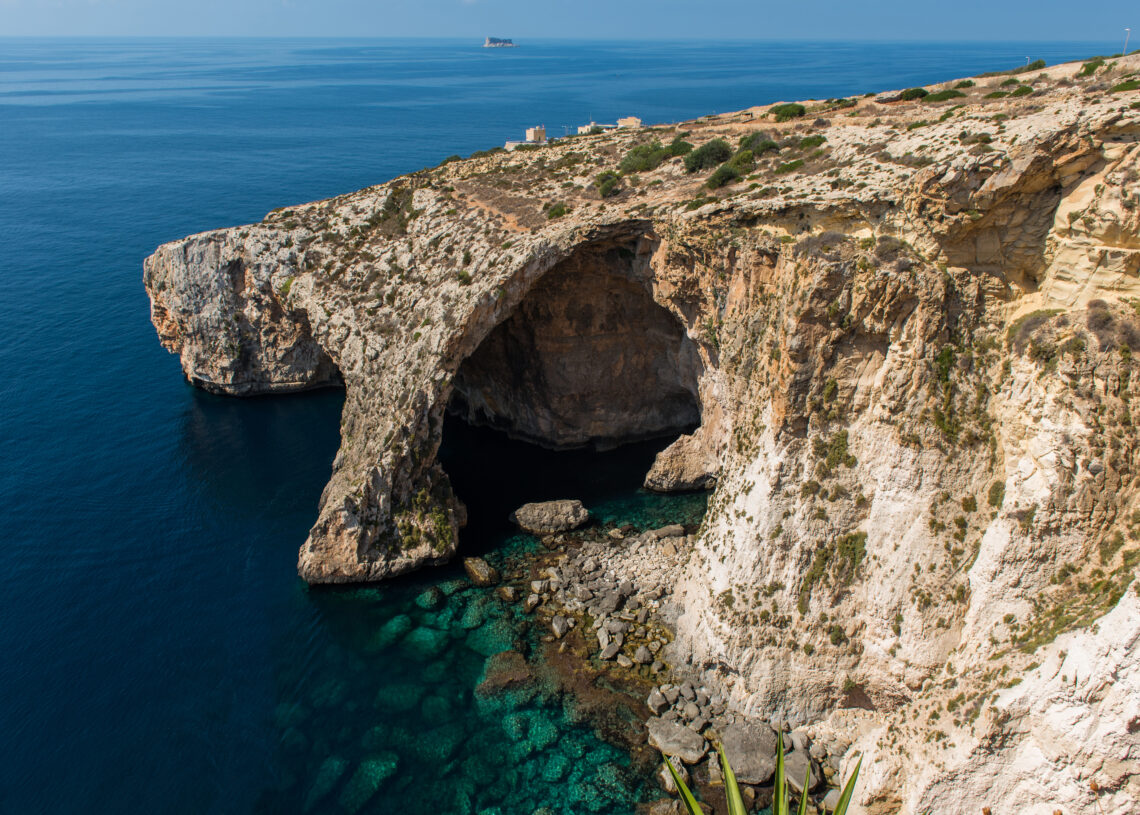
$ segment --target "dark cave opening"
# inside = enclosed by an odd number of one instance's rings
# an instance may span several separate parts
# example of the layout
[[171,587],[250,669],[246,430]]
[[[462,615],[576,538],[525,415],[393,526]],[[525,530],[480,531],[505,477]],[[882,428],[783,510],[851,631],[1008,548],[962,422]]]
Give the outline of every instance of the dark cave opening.
[[494,427],[513,437],[557,450],[588,446],[603,450],[626,443],[689,432],[700,424],[699,380],[702,369],[701,358],[679,319],[652,299],[647,282],[647,251],[638,252],[639,244],[621,243],[583,246],[540,278],[509,317],[495,327],[458,369],[448,411],[472,424]]
[[468,512],[464,551],[475,551],[513,529],[506,517],[522,503],[576,497],[588,505],[638,493],[656,456],[679,436],[700,426],[701,414],[698,387],[704,363],[680,319],[652,299],[649,280],[649,242],[631,241],[587,244],[550,269],[532,287],[509,316],[495,327],[456,371],[438,458]]

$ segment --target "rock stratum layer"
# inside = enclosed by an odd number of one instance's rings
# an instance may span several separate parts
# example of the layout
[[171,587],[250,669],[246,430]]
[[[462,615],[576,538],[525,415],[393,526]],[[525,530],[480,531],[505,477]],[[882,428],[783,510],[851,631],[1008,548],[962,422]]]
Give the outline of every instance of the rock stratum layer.
[[[341,449],[298,566],[313,583],[375,580],[452,557],[464,512],[436,458],[446,410],[553,447],[686,433],[660,456],[646,483],[657,490],[717,485],[697,544],[677,567],[675,654],[724,690],[735,709],[843,734],[864,757],[856,806],[863,812],[1132,812],[1140,808],[1140,609],[1134,583],[1140,533],[1132,378],[1140,345],[1140,115],[1136,57],[1078,65],[986,79],[927,101],[884,98],[805,103],[807,115],[778,123],[763,107],[666,128],[618,131],[454,162],[334,199],[274,211],[258,224],[204,233],[160,247],[144,264],[154,326],[193,384],[238,396],[344,385]],[[736,154],[715,190],[665,148],[679,133],[698,149],[721,137]]]

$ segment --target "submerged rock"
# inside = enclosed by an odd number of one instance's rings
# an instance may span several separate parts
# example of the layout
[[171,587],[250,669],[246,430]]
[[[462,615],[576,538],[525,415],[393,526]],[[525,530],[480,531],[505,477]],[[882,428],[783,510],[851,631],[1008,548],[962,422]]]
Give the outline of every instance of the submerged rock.
[[414,621],[407,615],[401,614],[393,617],[378,629],[370,638],[364,649],[369,652],[375,652],[393,645],[414,628]]
[[434,586],[426,590],[416,597],[415,604],[419,607],[425,610],[433,611],[441,607],[445,599],[445,595],[441,588]]
[[350,814],[358,812],[376,793],[383,782],[395,774],[398,764],[398,757],[392,753],[383,753],[363,760],[342,790],[338,800],[342,808]]
[[499,582],[500,578],[498,571],[487,563],[483,558],[475,557],[469,557],[464,559],[464,569],[469,577],[475,585],[483,587],[493,586]]
[[403,647],[408,649],[422,657],[432,657],[441,653],[448,643],[448,633],[432,628],[420,627],[408,634],[403,641]]
[[547,502],[529,503],[524,505],[511,514],[510,519],[525,531],[539,535],[546,535],[573,529],[583,525],[589,518],[589,513],[579,500],[556,500]]
[[348,761],[338,756],[329,756],[322,763],[318,769],[315,777],[306,795],[303,806],[305,811],[309,811],[327,795],[328,795],[348,768]]
[[514,640],[514,631],[506,621],[496,620],[471,631],[464,640],[468,648],[484,656],[489,656],[510,648]]

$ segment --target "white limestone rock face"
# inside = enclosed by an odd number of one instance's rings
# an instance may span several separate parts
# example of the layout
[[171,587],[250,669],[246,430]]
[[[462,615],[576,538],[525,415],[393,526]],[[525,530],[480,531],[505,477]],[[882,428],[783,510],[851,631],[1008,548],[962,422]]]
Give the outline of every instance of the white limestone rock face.
[[[196,235],[161,247],[144,264],[153,323],[191,383],[238,396],[335,385],[346,388],[340,449],[297,568],[310,583],[378,580],[453,557],[466,512],[436,458],[446,410],[554,447],[685,433],[660,456],[645,481],[654,490],[716,485],[697,540],[653,542],[670,559],[661,606],[677,636],[659,660],[686,666],[731,703],[731,713],[810,728],[812,759],[850,768],[865,753],[857,804],[863,812],[1050,811],[1140,811],[1136,782],[1136,572],[1140,534],[1136,385],[1140,355],[1140,111],[1111,87],[1140,63],[1129,55],[1085,77],[1076,64],[1021,75],[1038,90],[1026,98],[986,99],[1002,78],[979,78],[944,120],[928,103],[862,100],[809,121],[758,122],[762,109],[685,124],[688,141],[738,140],[761,128],[786,147],[757,161],[755,182],[710,191],[672,158],[602,201],[592,181],[645,137],[672,139],[673,131],[617,132],[446,164],[342,197],[272,212],[259,224]],[[651,567],[623,557],[619,584]],[[775,172],[794,152],[806,162],[797,172]],[[815,134],[826,139],[810,152],[792,146]]]

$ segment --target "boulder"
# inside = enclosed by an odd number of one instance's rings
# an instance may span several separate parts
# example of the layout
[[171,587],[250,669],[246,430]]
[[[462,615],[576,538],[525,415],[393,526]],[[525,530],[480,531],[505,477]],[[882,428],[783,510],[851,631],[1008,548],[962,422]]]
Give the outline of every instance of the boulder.
[[646,704],[654,715],[658,715],[670,706],[659,689],[654,688],[648,696]]
[[555,615],[552,621],[551,627],[555,637],[561,639],[570,629],[569,621],[563,615]]
[[819,770],[806,751],[797,750],[785,755],[785,770],[789,786],[797,793],[803,791],[805,774],[808,778],[807,789],[810,793],[818,785],[820,777]]
[[436,610],[442,606],[445,599],[445,593],[437,586],[433,586],[423,592],[415,598],[415,604],[421,608],[427,610]]
[[635,662],[643,665],[651,663],[653,660],[653,655],[645,645],[640,645],[636,650],[633,658]]
[[679,524],[674,524],[659,528],[650,532],[656,539],[661,540],[669,538],[683,537],[685,533],[684,527]]
[[748,784],[766,784],[774,773],[776,753],[776,733],[765,723],[741,722],[727,726],[723,734],[722,742],[726,757],[738,780]]
[[[679,794],[679,790],[672,776],[663,761],[658,773],[658,781],[660,786],[669,794],[675,796]],[[681,779],[686,785],[690,785],[691,779],[689,771],[678,757],[674,756],[666,759],[673,767]]]
[[483,587],[493,586],[499,582],[500,578],[498,572],[482,558],[476,557],[469,557],[464,559],[464,568],[468,576],[475,585]]
[[689,765],[697,763],[706,754],[706,741],[700,734],[682,725],[656,717],[648,719],[649,744],[667,756],[676,756]]
[[525,504],[510,515],[510,520],[525,531],[538,535],[545,535],[573,529],[583,525],[589,518],[589,513],[579,500],[557,500],[553,501]]
[[717,457],[706,448],[698,434],[681,437],[657,455],[653,465],[643,481],[647,489],[659,492],[687,491],[710,488],[716,484]]

